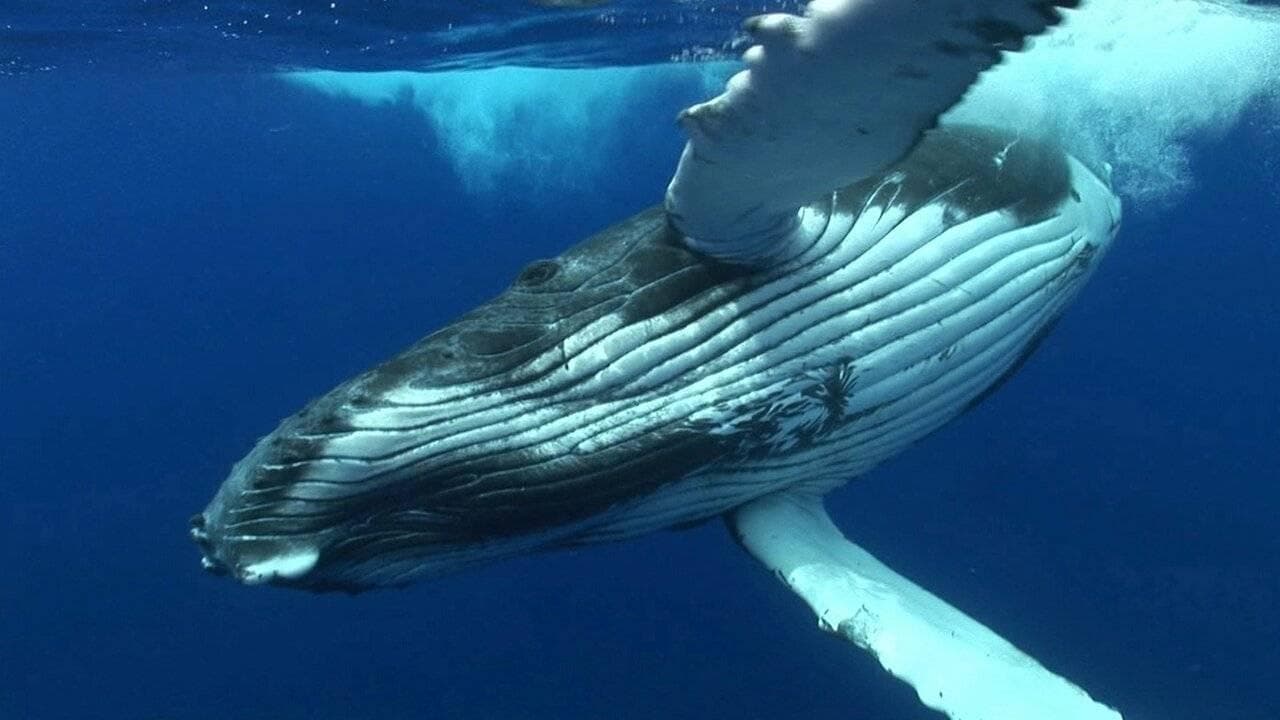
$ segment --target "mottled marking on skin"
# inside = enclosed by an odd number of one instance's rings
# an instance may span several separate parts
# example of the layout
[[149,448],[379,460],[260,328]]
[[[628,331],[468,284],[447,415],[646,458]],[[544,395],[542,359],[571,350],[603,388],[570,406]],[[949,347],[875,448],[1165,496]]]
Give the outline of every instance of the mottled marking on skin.
[[1073,266],[1073,271],[1077,276],[1089,270],[1096,258],[1097,248],[1093,243],[1086,243],[1075,259]]
[[1021,49],[1025,43],[1024,31],[1015,24],[994,18],[986,18],[970,24],[969,28],[979,39],[988,44],[1003,50],[1015,52]]
[[[1018,219],[1027,224],[1045,217],[1071,193],[1070,172],[1061,156],[1047,150],[1045,145],[1027,137],[1011,145],[1007,134],[981,127],[957,126],[927,133],[904,165],[893,169],[906,174],[889,203],[902,203],[914,207],[922,206],[932,198],[946,191],[947,212],[956,220],[1011,206]],[[891,171],[882,176],[867,179],[842,190],[838,210],[857,214],[895,172]],[[1004,160],[999,165],[989,162],[976,165],[960,158],[995,157],[1004,150]]]
[[953,57],[966,57],[975,49],[946,39],[937,41],[933,45],[934,48],[943,54]]
[[894,70],[894,76],[905,79],[916,80],[926,80],[931,77],[929,72],[919,67],[908,64],[900,64]]
[[1081,0],[1058,0],[1055,2],[1047,0],[1044,2],[1036,3],[1032,7],[1044,20],[1048,25],[1056,24],[1060,21],[1062,16],[1059,8],[1064,8],[1073,9],[1079,7]]
[[746,405],[729,402],[704,414],[706,418],[693,421],[692,426],[700,432],[723,438],[735,458],[762,458],[797,447],[809,447],[862,414],[846,415],[846,407],[857,382],[855,363],[847,359],[807,373],[769,395]]

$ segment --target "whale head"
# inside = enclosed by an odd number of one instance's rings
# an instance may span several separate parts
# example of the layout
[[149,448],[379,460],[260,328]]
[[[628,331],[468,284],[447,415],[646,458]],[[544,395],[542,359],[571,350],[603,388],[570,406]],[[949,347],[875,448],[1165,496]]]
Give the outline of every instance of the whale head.
[[656,208],[621,223],[555,258],[529,264],[506,292],[426,338],[393,359],[341,385],[283,422],[236,464],[206,509],[192,518],[190,532],[202,551],[205,568],[251,584],[265,583],[309,589],[353,591],[451,571],[478,562],[564,543],[594,515],[669,481],[720,452],[721,441],[686,427],[649,427],[615,443],[591,436],[612,422],[607,400],[623,403],[644,391],[626,387],[626,349],[643,340],[639,335],[608,341],[626,327],[658,329],[714,308],[742,272],[705,260],[687,250]]

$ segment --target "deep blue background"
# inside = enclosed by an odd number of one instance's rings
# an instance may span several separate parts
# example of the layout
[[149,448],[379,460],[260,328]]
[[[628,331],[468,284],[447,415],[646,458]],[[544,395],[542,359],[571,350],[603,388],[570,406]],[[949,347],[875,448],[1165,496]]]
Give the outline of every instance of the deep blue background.
[[[56,74],[5,79],[0,98],[0,718],[272,718],[901,718],[934,718],[866,658],[820,633],[803,606],[729,542],[718,523],[620,544],[513,561],[431,583],[353,598],[245,588],[201,573],[185,525],[252,441],[300,404],[500,290],[520,267],[658,199],[681,145],[669,118],[686,96],[656,97],[634,109],[633,142],[591,192],[554,203],[528,192],[469,198],[434,148],[431,127],[410,105],[369,108],[261,78],[68,76]],[[1275,536],[1280,458],[1280,250],[1276,179],[1259,159],[1277,146],[1246,127],[1196,156],[1197,191],[1164,213],[1131,211],[1116,248],[1054,336],[1020,376],[980,409],[833,498],[834,514],[856,540],[1126,713],[1128,720],[1273,720],[1280,715],[1280,540]]]

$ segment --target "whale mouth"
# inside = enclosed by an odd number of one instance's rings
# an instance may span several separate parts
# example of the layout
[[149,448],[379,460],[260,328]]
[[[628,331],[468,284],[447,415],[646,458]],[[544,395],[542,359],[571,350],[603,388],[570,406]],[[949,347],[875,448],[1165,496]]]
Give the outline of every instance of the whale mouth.
[[201,567],[212,575],[230,575],[246,585],[273,584],[293,584],[308,575],[318,564],[320,552],[314,545],[304,541],[261,537],[229,535],[219,532],[216,522],[211,522],[208,511],[194,515],[190,520],[189,534],[201,552]]
[[245,534],[229,527],[227,517],[229,508],[221,492],[202,513],[193,514],[187,531],[200,550],[200,565],[208,573],[216,575],[231,575],[242,583],[249,585],[269,584],[297,584],[320,562],[320,551],[313,536],[263,536],[259,534]]

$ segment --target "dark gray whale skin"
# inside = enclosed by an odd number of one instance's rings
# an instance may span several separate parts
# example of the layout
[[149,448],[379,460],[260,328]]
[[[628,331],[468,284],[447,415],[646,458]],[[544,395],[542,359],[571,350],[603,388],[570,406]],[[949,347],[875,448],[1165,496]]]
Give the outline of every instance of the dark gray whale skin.
[[[604,520],[696,474],[776,453],[767,439],[785,431],[788,397],[735,402],[721,397],[677,415],[646,409],[653,423],[605,442],[629,408],[656,407],[710,377],[716,358],[662,375],[679,336],[707,338],[754,327],[746,309],[732,325],[724,313],[776,285],[793,282],[810,293],[828,279],[820,253],[792,267],[759,270],[723,264],[689,250],[658,207],[622,221],[558,256],[527,265],[508,290],[386,362],[335,388],[284,421],[235,466],[207,508],[190,521],[207,570],[230,573],[239,579],[316,590],[356,591],[456,569],[507,555],[625,536],[630,530],[602,530]],[[832,215],[896,206],[911,210],[942,202],[948,225],[1002,209],[1028,225],[1050,217],[1065,204],[1080,201],[1065,154],[1050,145],[972,126],[929,132],[909,157],[880,174],[815,203]],[[824,399],[822,427],[795,430],[790,447],[815,447],[844,424],[870,421],[880,407],[845,412],[857,400],[859,357],[844,357],[806,370],[798,390],[800,396]],[[943,421],[977,402],[1016,369],[1052,325],[1056,310],[1030,330],[987,382],[947,408]],[[686,524],[715,516],[761,493],[743,495],[684,510],[663,506],[645,526]],[[601,429],[571,446],[565,433],[530,443],[531,433],[581,415]],[[602,324],[632,339],[610,350],[617,358],[591,370],[588,349],[599,348]],[[1095,247],[1088,243],[1054,282],[1071,291],[1095,260]],[[782,342],[760,349],[760,358],[791,358]],[[722,403],[734,420],[719,425],[704,418]],[[775,381],[756,369],[759,386]]]

